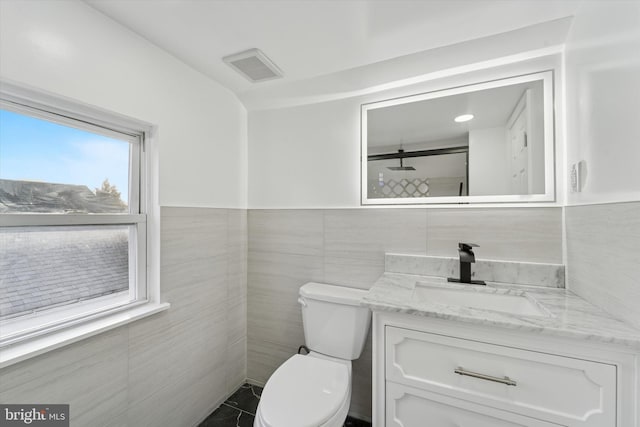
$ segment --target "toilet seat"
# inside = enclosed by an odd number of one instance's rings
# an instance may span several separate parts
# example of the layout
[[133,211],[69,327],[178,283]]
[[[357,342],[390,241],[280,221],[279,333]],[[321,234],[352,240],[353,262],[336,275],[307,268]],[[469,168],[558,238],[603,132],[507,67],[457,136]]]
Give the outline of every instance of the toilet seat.
[[256,416],[256,425],[267,427],[312,427],[342,425],[348,411],[351,391],[351,369],[350,362],[338,360],[329,360],[325,357],[319,357],[312,354],[306,356],[294,355],[279,367],[268,381],[263,391]]

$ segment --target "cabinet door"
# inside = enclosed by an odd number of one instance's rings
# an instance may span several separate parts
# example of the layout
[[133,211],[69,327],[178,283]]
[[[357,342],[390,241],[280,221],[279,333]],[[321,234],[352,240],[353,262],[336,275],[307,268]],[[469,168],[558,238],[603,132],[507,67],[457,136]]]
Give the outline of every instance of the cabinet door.
[[616,366],[547,354],[386,326],[386,379],[391,381],[520,414],[533,418],[543,419],[573,427],[614,427],[616,422]]
[[386,382],[386,405],[386,427],[552,427],[556,427],[560,425],[545,422],[511,413],[493,409],[461,400],[390,382]]

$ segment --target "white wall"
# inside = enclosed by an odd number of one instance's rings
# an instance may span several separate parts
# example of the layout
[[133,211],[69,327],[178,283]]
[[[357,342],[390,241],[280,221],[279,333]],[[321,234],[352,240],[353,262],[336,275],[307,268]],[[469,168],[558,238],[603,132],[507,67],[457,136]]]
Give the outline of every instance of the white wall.
[[601,307],[613,315],[640,328],[640,291],[637,278],[640,255],[640,96],[640,1],[608,1],[604,2],[585,2],[576,15],[566,46],[567,158],[569,164],[581,160],[586,161],[587,174],[582,193],[568,193],[569,208],[565,209],[567,279],[570,289]]
[[493,128],[472,130],[469,133],[469,189],[470,195],[490,195],[509,194],[509,186],[510,182],[508,160],[507,132],[505,127],[497,127]]
[[[71,404],[71,424],[78,427],[99,425],[130,426],[159,425],[176,426],[196,425],[246,379],[246,210],[210,208],[246,206],[246,111],[231,92],[193,70],[80,1],[23,1],[1,0],[0,5],[0,73],[1,77],[148,122],[157,126],[160,157],[160,204],[178,206],[162,208],[160,236],[153,236],[161,241],[161,299],[172,304],[169,310],[0,370],[0,401],[8,403],[43,402]],[[207,209],[182,207],[201,206]]]
[[359,204],[360,185],[359,164],[360,153],[359,138],[360,129],[359,104],[351,99],[340,101],[274,110],[267,110],[249,113],[249,179],[248,196],[250,208],[304,207],[336,207],[355,206]]
[[90,104],[157,125],[160,150],[160,201],[162,205],[220,207],[246,207],[246,110],[230,91],[183,64],[173,57],[81,2],[64,0],[21,1],[3,0],[0,4],[0,77]]
[[618,1],[596,2],[590,1],[585,3],[577,13],[566,44],[567,139],[568,143],[567,161],[569,165],[580,160],[586,161],[587,172],[582,193],[568,193],[568,204],[640,200],[640,1]]
[[[343,99],[282,108],[249,111],[249,183],[248,196],[250,208],[328,208],[360,207],[360,104],[483,81],[558,68],[559,55],[552,55],[527,60],[524,53],[519,62],[505,63],[497,67],[444,77],[394,89],[380,90],[370,94],[347,97]],[[558,176],[562,177],[564,161],[562,157],[563,141],[557,132],[556,145],[559,149],[556,167]],[[556,107],[561,111],[561,91],[556,94]],[[558,201],[562,202],[562,194],[558,192]],[[556,90],[562,86],[556,81]]]

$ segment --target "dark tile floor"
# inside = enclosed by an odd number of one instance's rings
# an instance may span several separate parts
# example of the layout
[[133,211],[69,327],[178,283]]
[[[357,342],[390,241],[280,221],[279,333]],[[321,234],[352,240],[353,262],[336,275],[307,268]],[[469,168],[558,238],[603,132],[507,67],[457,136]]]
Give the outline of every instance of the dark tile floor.
[[[244,384],[217,409],[202,422],[198,427],[252,427],[257,407],[262,391],[261,387]],[[348,417],[343,427],[371,427],[370,423],[353,418]]]

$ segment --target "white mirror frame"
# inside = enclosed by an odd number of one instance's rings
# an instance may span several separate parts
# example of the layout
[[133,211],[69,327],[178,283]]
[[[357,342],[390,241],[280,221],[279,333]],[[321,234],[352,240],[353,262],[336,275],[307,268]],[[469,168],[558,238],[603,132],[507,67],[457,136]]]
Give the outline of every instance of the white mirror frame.
[[[554,202],[556,198],[555,193],[555,159],[554,122],[553,71],[541,72],[479,83],[380,101],[361,105],[361,205],[405,205],[428,204],[453,204],[486,203]],[[465,196],[401,198],[387,198],[369,199],[367,185],[368,172],[367,117],[368,111],[393,106],[494,88],[530,82],[539,80],[543,81],[544,138],[545,194],[511,195]]]

